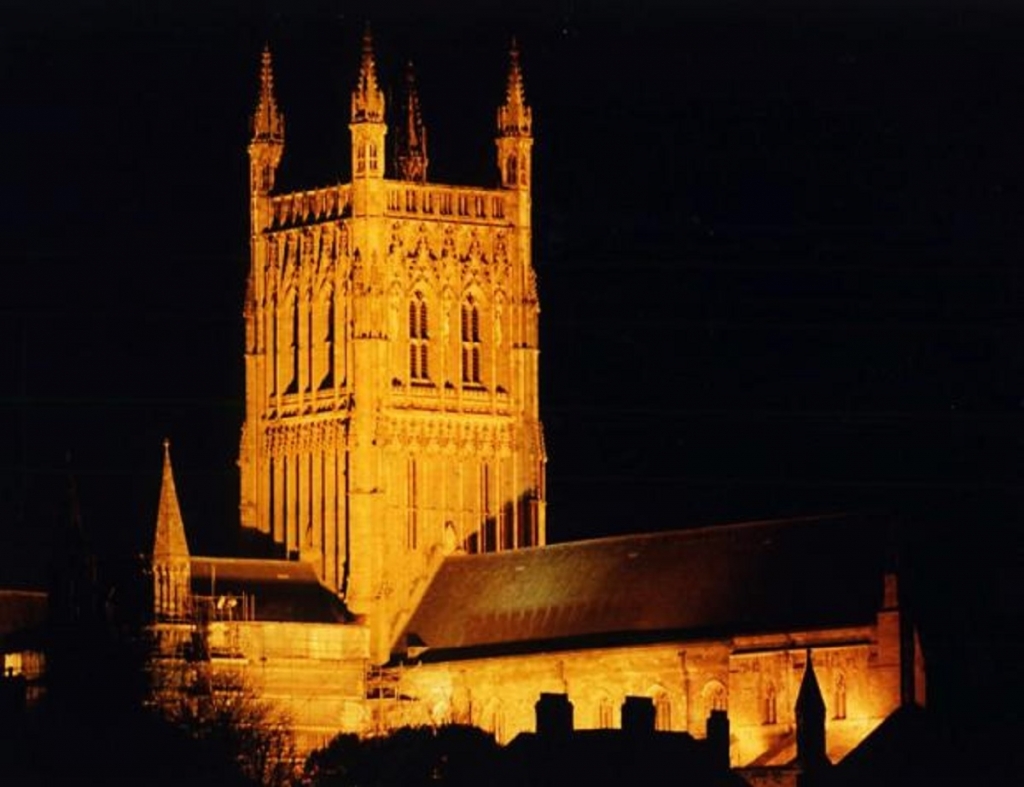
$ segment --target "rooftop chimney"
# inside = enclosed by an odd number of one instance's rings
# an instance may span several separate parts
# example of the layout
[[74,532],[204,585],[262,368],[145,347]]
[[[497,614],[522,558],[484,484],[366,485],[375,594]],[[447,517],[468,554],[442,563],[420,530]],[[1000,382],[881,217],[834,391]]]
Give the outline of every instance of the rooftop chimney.
[[654,733],[656,712],[653,700],[649,697],[633,696],[626,696],[621,709],[622,725],[623,732],[636,735],[650,735]]
[[539,700],[535,704],[537,735],[547,737],[562,737],[570,735],[573,731],[573,706],[565,693],[541,693]]

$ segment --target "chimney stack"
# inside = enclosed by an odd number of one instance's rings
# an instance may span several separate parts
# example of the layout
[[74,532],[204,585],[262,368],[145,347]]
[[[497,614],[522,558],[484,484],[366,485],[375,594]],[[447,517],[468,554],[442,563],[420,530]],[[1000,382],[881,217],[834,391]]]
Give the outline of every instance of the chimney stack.
[[626,696],[621,709],[622,729],[624,733],[635,735],[650,735],[654,733],[656,712],[653,700],[649,697],[633,696]]
[[541,693],[539,700],[535,703],[536,723],[536,731],[539,736],[548,737],[568,737],[573,731],[573,706],[565,693]]

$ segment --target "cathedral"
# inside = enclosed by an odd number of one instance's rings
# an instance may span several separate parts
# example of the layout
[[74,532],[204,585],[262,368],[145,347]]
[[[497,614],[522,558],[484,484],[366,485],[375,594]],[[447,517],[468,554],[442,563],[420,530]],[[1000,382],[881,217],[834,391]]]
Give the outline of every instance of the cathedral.
[[517,48],[513,45],[495,127],[495,184],[459,187],[429,180],[428,137],[411,68],[398,111],[388,111],[367,31],[350,106],[351,182],[287,193],[274,187],[287,138],[269,51],[264,50],[250,145],[251,260],[245,296],[245,417],[240,444],[240,523],[248,543],[266,546],[262,557],[204,557],[191,554],[178,503],[170,447],[166,442],[157,518],[148,570],[159,691],[174,692],[181,660],[202,658],[212,671],[235,675],[288,713],[301,752],[321,746],[340,731],[370,735],[410,724],[472,723],[505,742],[534,729],[534,705],[540,695],[565,695],[578,730],[620,728],[625,707],[638,696],[651,701],[656,729],[703,737],[709,717],[727,715],[729,759],[755,782],[796,758],[798,697],[803,675],[813,671],[821,687],[828,758],[837,762],[899,707],[924,703],[924,667],[916,632],[901,605],[898,564],[886,523],[852,514],[757,522],[547,545],[544,445],[538,390],[538,289],[531,257],[531,114]]

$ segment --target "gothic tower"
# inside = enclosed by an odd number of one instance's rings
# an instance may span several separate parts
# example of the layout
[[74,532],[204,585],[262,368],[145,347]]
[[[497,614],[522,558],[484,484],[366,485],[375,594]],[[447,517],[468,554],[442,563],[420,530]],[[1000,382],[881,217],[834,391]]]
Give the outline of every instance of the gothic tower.
[[457,186],[427,182],[426,133],[413,80],[409,77],[403,116],[396,125],[393,167],[385,161],[386,109],[370,34],[367,29],[350,110],[351,182],[292,193],[275,193],[274,176],[284,147],[284,124],[274,98],[269,52],[264,53],[260,93],[249,152],[251,165],[251,261],[246,300],[246,417],[240,449],[242,526],[263,534],[290,558],[311,562],[323,582],[341,595],[351,611],[370,622],[375,654],[383,658],[444,554],[516,549],[545,543],[545,454],[538,402],[538,301],[531,255],[530,202],[531,111],[526,103],[518,52],[513,45],[504,105],[498,110],[498,187]]

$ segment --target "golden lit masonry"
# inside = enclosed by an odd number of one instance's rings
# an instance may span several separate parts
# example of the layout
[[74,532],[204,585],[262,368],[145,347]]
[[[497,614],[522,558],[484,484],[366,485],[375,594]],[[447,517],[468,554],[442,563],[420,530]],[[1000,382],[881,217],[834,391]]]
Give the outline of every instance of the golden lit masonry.
[[352,612],[369,616],[378,650],[392,638],[445,554],[512,550],[545,543],[544,446],[538,406],[538,298],[531,256],[530,190],[531,112],[526,102],[517,51],[513,48],[505,98],[497,113],[495,187],[470,187],[431,183],[428,178],[427,138],[410,63],[393,147],[388,146],[384,94],[378,83],[372,40],[367,31],[350,109],[352,182],[290,193],[275,191],[275,178],[285,147],[285,123],[275,95],[270,51],[265,51],[250,145],[251,264],[246,295],[246,416],[240,451],[242,525],[269,538],[284,556],[309,562],[325,584],[339,592]]
[[426,135],[411,70],[390,146],[371,40],[366,34],[351,107],[352,182],[293,194],[273,189],[285,142],[285,124],[274,94],[270,52],[265,50],[251,144],[251,263],[245,305],[246,418],[241,444],[241,520],[251,540],[272,548],[257,559],[190,555],[167,447],[150,571],[157,699],[170,702],[193,689],[189,654],[205,653],[204,670],[237,678],[288,713],[299,749],[306,753],[343,731],[367,736],[406,725],[474,724],[504,743],[535,728],[538,697],[558,695],[579,728],[625,728],[631,708],[646,707],[652,730],[704,737],[717,728],[723,751],[754,785],[783,785],[778,768],[839,761],[898,708],[925,701],[924,663],[912,624],[901,608],[897,566],[887,546],[887,523],[853,515],[830,515],[545,544],[545,453],[538,406],[538,299],[530,255],[531,115],[515,46],[498,114],[494,189],[431,184]]

